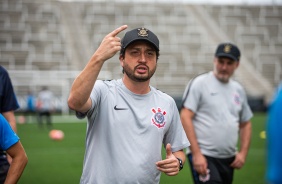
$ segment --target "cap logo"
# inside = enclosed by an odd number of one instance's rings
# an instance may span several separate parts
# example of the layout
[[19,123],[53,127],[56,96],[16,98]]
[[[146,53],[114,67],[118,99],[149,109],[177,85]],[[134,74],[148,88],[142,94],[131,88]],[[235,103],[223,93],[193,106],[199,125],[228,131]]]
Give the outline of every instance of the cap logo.
[[148,30],[147,29],[142,27],[142,28],[137,30],[139,31],[138,34],[139,36],[144,37],[148,37]]
[[223,50],[225,53],[229,53],[231,50],[231,45],[225,45]]

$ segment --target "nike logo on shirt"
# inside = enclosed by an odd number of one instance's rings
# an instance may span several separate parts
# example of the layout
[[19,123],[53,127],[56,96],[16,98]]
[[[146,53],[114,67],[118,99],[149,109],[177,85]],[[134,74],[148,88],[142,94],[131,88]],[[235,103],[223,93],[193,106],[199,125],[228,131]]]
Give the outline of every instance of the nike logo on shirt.
[[113,108],[116,110],[127,110],[129,108],[118,108],[117,105]]
[[219,93],[213,92],[209,94],[213,95],[211,96],[214,96],[218,94]]

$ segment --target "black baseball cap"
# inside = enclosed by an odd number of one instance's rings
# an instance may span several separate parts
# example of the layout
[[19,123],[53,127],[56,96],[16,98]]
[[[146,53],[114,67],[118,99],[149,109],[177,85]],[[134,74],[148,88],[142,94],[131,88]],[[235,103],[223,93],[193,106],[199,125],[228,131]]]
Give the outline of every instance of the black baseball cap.
[[127,32],[125,34],[121,41],[121,45],[122,49],[124,49],[130,44],[135,41],[142,40],[146,41],[150,43],[154,46],[157,51],[159,51],[159,40],[157,36],[154,33],[147,29],[143,27],[139,28],[137,28]]
[[223,43],[219,44],[216,50],[215,56],[218,57],[227,57],[235,61],[239,61],[240,59],[240,51],[237,46],[231,43]]

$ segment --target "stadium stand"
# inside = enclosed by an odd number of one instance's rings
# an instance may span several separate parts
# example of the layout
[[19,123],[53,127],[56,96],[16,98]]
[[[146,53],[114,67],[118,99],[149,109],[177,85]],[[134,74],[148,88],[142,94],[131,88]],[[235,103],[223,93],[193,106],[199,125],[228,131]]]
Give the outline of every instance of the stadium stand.
[[[57,108],[65,113],[69,113],[66,101],[70,87],[75,77],[83,68],[105,35],[117,27],[124,24],[129,25],[129,29],[143,26],[154,31],[160,38],[160,57],[156,74],[152,79],[152,85],[174,97],[179,102],[187,82],[196,75],[212,70],[212,63],[214,51],[219,42],[232,41],[240,47],[243,56],[239,68],[234,77],[244,86],[251,100],[258,99],[255,103],[257,107],[258,100],[262,105],[269,102],[274,89],[282,79],[282,6],[248,6],[238,5],[234,6],[200,5],[175,2],[140,2],[126,1],[67,2],[51,0],[47,1],[15,0],[1,0],[0,5],[0,63],[9,71],[22,108],[25,107],[25,96],[30,89],[37,93],[42,85],[47,85],[55,94],[57,98]],[[108,79],[117,78],[122,75],[117,55],[104,64],[99,79]]]

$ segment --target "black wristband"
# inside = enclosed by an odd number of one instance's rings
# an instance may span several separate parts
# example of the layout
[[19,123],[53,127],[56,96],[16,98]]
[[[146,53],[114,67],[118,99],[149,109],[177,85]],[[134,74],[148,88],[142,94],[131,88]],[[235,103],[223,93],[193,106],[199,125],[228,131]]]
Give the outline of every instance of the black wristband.
[[179,158],[177,158],[179,162],[179,171],[183,169],[183,161]]

